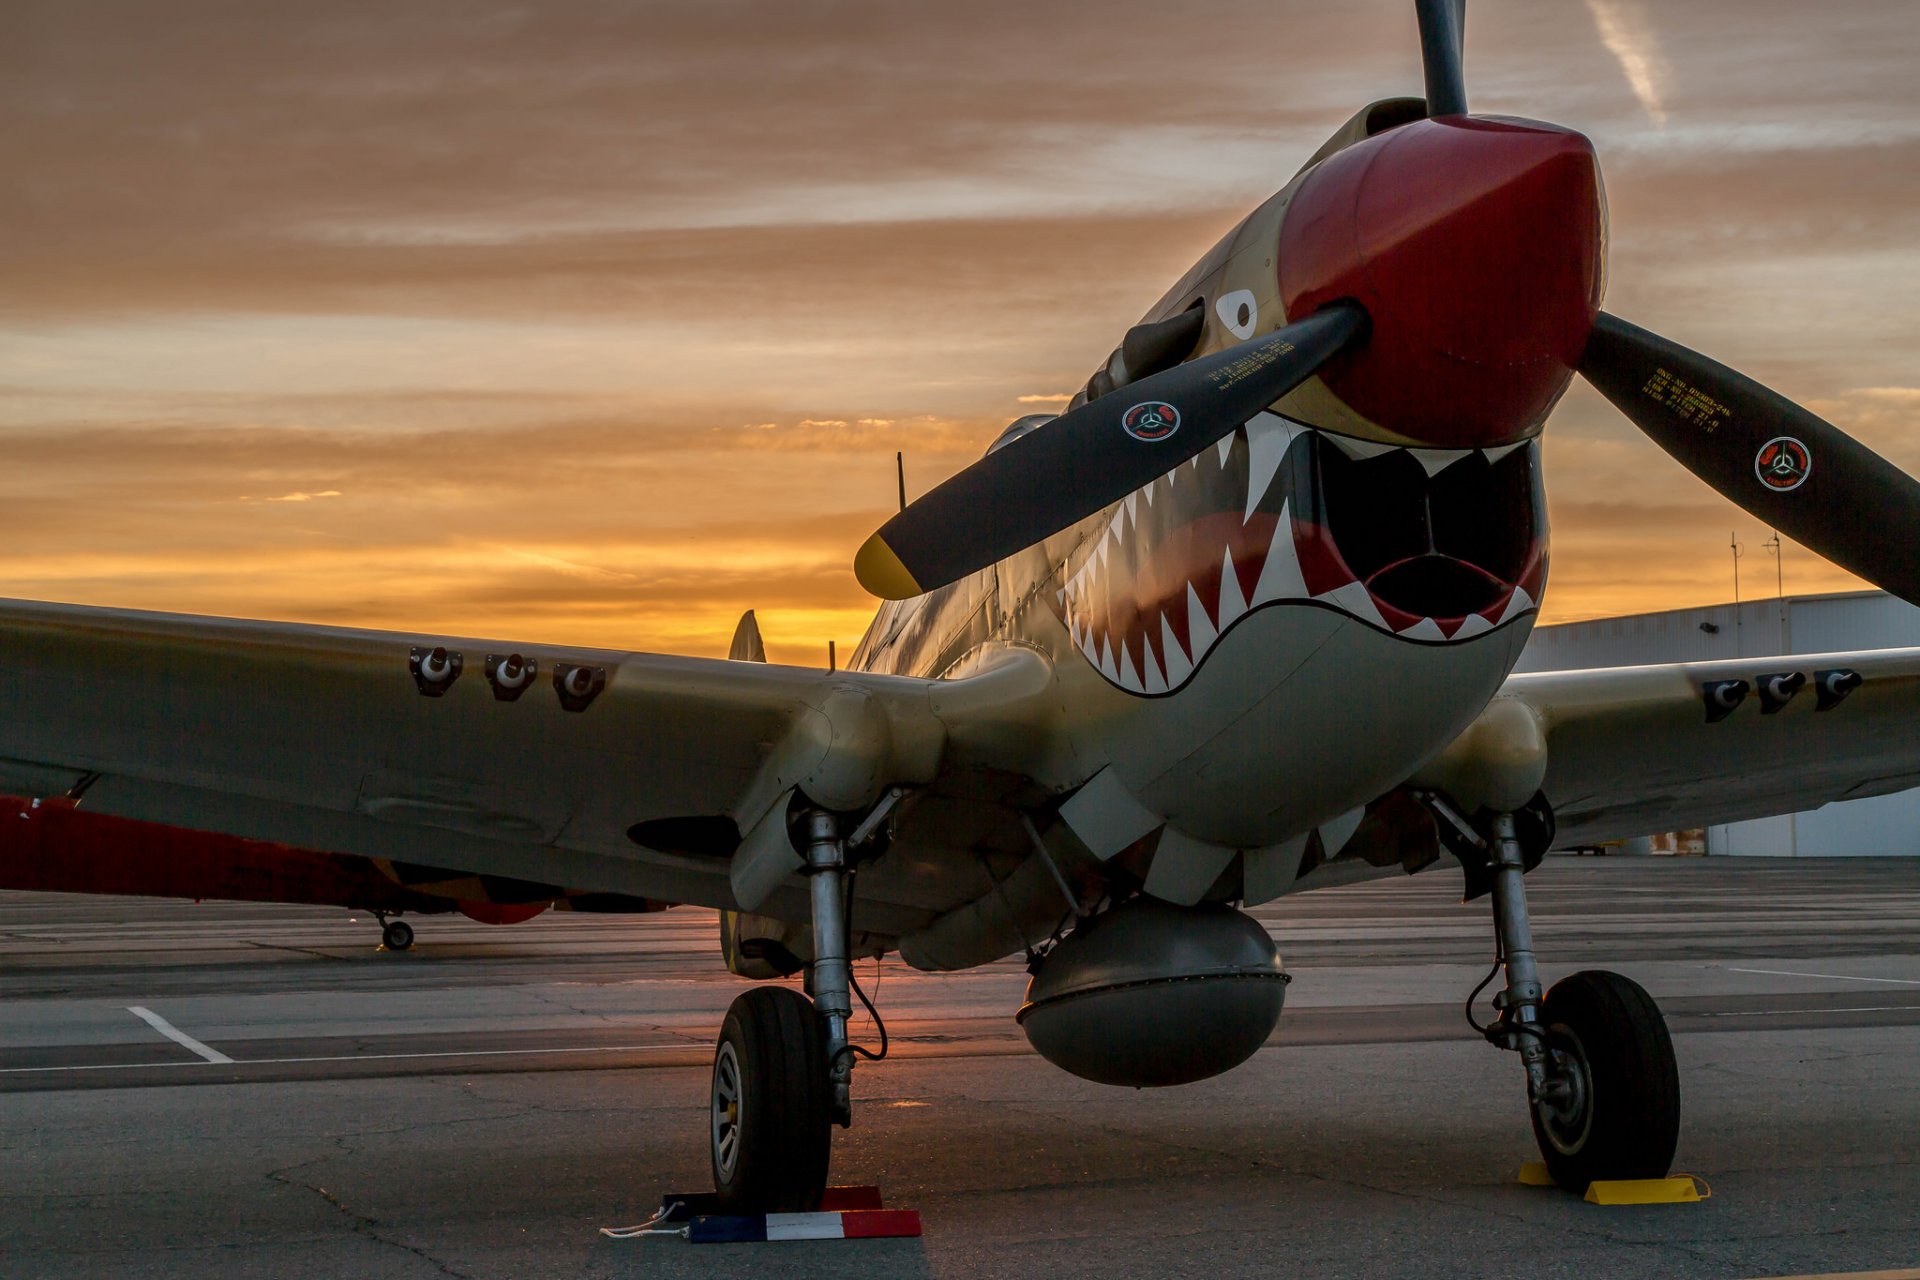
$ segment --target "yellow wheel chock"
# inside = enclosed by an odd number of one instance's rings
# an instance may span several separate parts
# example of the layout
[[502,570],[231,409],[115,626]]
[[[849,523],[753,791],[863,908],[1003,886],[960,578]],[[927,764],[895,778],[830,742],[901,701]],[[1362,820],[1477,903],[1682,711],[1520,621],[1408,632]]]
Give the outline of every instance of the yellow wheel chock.
[[[1604,1206],[1630,1206],[1660,1204],[1694,1203],[1710,1198],[1713,1193],[1706,1181],[1692,1174],[1655,1179],[1595,1181],[1587,1188],[1584,1198],[1588,1203]],[[1523,1163],[1517,1175],[1517,1182],[1524,1186],[1551,1187],[1555,1182],[1543,1161],[1533,1160]]]

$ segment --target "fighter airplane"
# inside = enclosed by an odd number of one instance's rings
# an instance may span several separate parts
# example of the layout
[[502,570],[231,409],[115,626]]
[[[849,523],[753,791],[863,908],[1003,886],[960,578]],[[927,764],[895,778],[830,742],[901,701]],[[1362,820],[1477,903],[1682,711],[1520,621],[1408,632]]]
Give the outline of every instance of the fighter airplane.
[[1666,1173],[1678,1140],[1679,1080],[1667,1027],[1652,999],[1626,976],[1583,971],[1544,991],[1530,940],[1523,877],[1551,845],[1756,817],[1920,784],[1920,649],[1513,676],[1545,589],[1549,554],[1539,441],[1550,411],[1578,372],[1684,466],[1771,526],[1911,601],[1920,601],[1920,486],[1829,424],[1721,364],[1601,311],[1607,229],[1599,167],[1588,139],[1552,124],[1471,114],[1464,88],[1460,0],[1418,0],[1426,95],[1366,105],[1125,332],[1062,415],[1016,420],[975,463],[891,518],[856,557],[859,580],[887,600],[844,671],[769,665],[747,625],[729,661],[14,602],[0,608],[0,789],[22,795],[13,831],[89,814],[151,837],[184,831],[721,910],[725,962],[748,978],[805,975],[805,989],[761,984],[733,1002],[715,1047],[709,1134],[716,1190],[733,1206],[808,1208],[825,1186],[833,1126],[852,1122],[854,1062],[851,956],[895,952],[920,970],[960,970],[1026,951],[1034,977],[1019,1019],[1039,1052],[1072,1073],[1117,1085],[1178,1085],[1242,1063],[1277,1025],[1288,981],[1270,938],[1241,908],[1332,883],[1451,865],[1492,905],[1502,981],[1483,1035],[1523,1061],[1530,1117],[1546,1163],[1562,1185]]

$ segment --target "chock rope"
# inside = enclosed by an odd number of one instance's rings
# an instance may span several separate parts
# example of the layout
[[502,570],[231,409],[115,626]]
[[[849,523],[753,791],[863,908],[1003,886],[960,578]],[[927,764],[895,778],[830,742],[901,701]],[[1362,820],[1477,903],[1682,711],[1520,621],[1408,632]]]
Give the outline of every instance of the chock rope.
[[650,1236],[664,1236],[669,1235],[685,1237],[689,1232],[686,1226],[660,1226],[664,1222],[669,1221],[676,1212],[684,1207],[685,1201],[676,1200],[664,1205],[656,1215],[643,1223],[626,1227],[600,1227],[600,1234],[609,1238],[622,1240]]

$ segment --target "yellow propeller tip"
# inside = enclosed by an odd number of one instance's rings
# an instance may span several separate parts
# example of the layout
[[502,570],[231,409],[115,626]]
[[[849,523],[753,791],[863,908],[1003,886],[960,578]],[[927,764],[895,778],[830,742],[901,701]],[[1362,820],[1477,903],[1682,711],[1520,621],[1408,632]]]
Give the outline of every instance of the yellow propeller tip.
[[857,579],[864,589],[883,599],[900,600],[923,594],[923,590],[888,544],[876,533],[867,540],[855,557],[854,569]]

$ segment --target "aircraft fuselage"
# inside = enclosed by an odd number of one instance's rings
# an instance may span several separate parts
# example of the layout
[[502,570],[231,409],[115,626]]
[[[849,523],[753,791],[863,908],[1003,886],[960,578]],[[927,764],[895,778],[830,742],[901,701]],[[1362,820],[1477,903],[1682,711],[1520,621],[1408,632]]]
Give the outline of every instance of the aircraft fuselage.
[[857,669],[939,677],[994,641],[1037,646],[1054,660],[1071,747],[1084,777],[1109,767],[1136,801],[1192,838],[1239,847],[1271,844],[1355,810],[1408,777],[1481,713],[1517,660],[1545,590],[1547,535],[1538,435],[1579,357],[1564,335],[1584,331],[1599,304],[1605,220],[1590,146],[1579,135],[1523,121],[1406,119],[1404,103],[1363,110],[1295,179],[1236,226],[1157,303],[1075,399],[1117,395],[1154,368],[1128,368],[1176,318],[1199,311],[1198,340],[1157,367],[1240,343],[1336,300],[1357,300],[1397,319],[1237,431],[1118,503],[1018,555],[922,597],[885,605],[852,659]]

